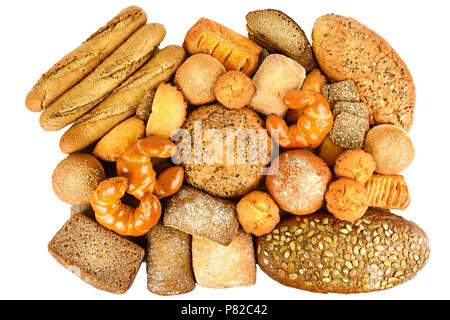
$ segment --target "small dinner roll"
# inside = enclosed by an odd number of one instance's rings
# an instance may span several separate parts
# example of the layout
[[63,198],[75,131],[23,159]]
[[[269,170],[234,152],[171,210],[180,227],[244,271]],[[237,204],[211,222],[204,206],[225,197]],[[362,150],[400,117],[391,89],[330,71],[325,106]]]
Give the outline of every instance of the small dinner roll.
[[215,58],[206,54],[195,54],[187,59],[178,69],[175,75],[174,82],[177,87],[181,90],[187,102],[193,105],[202,105],[214,102],[215,98],[213,89],[219,77],[226,72],[225,67]]
[[251,79],[242,72],[234,71],[229,71],[220,76],[214,87],[214,92],[216,99],[226,107],[230,109],[240,109],[246,106],[250,102],[252,98],[255,93],[255,87]]
[[337,177],[345,177],[356,181],[364,185],[368,181],[369,181],[376,167],[375,162],[372,156],[368,153],[362,150],[348,150],[340,154],[336,160],[336,163],[334,167],[334,172]]
[[89,204],[93,193],[96,189],[99,183],[105,179],[105,173],[102,164],[93,156],[89,154],[72,154],[67,157],[58,164],[53,173],[52,180],[53,189],[58,198],[67,203],[75,205]]
[[397,174],[401,172],[412,163],[415,155],[415,151],[411,140],[406,131],[399,127],[388,124],[376,126],[368,131],[364,144],[364,150],[372,155],[376,164],[376,172],[382,174]]

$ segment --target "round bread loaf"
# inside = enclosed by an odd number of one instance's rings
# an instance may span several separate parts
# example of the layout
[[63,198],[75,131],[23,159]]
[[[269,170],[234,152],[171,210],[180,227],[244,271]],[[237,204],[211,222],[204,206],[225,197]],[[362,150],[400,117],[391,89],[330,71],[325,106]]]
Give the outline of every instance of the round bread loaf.
[[178,69],[175,75],[174,82],[177,87],[182,91],[185,98],[188,103],[194,105],[202,105],[214,102],[215,101],[214,86],[220,76],[226,72],[225,67],[215,58],[207,54],[199,53],[188,58]]
[[319,65],[330,81],[334,82],[352,79],[355,83],[362,102],[366,103],[370,111],[370,124],[375,125],[388,123],[403,127],[408,132],[413,122],[413,115],[415,104],[415,88],[412,77],[406,65],[394,50],[384,39],[364,25],[353,19],[331,14],[320,17],[315,23],[312,34],[313,49]]
[[331,171],[325,162],[315,155],[307,151],[298,149],[285,152],[278,157],[271,165],[270,172],[265,181],[267,190],[282,209],[290,213],[297,215],[306,215],[314,212],[321,208],[324,201],[324,196],[332,177]]
[[[263,172],[265,165],[259,156],[270,156],[270,138],[263,129],[263,120],[254,112],[246,108],[230,110],[219,104],[214,104],[196,109],[188,117],[183,127],[190,134],[191,144],[184,146],[179,143],[180,155],[183,159],[187,154],[183,152],[184,147],[190,148],[191,155],[182,161],[185,169],[185,181],[194,187],[215,196],[228,198],[241,196],[256,188],[262,179]],[[253,130],[263,135],[267,142],[265,147],[259,143],[251,143],[251,139],[242,135],[251,132],[245,130]],[[232,133],[238,136],[237,142],[244,136],[243,143],[235,143],[234,152],[227,153],[227,141]],[[208,137],[211,132],[219,133],[223,139],[215,139],[215,135]],[[219,150],[223,150],[222,156]]]
[[425,265],[429,257],[430,249],[426,234],[417,225],[398,216],[383,211],[368,210],[364,217],[358,220],[353,224],[339,221],[327,212],[318,212],[306,217],[291,217],[283,220],[270,234],[257,238],[257,261],[262,270],[273,279],[286,286],[314,292],[327,293],[361,293],[388,289],[405,282],[414,277]]
[[364,150],[372,155],[376,164],[375,172],[382,174],[396,174],[401,172],[412,163],[415,155],[415,151],[411,140],[406,131],[393,125],[379,125],[368,131],[364,144]]
[[53,173],[52,178],[52,184],[55,194],[63,201],[72,205],[76,205],[89,204],[93,193],[96,189],[99,183],[105,179],[105,173],[102,164],[93,156],[89,154],[72,154],[67,157],[58,164]]

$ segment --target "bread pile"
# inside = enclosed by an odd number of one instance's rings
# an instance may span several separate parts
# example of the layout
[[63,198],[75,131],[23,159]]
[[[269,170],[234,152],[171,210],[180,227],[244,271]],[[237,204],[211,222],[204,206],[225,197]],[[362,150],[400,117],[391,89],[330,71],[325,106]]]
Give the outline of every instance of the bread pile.
[[[403,172],[412,162],[415,150],[408,133],[412,125],[416,91],[407,66],[384,39],[356,20],[336,15],[325,15],[316,20],[312,34],[312,46],[299,24],[282,12],[269,9],[250,12],[246,17],[248,38],[216,22],[201,17],[187,32],[182,46],[172,45],[159,49],[167,31],[162,24],[148,23],[143,9],[129,6],[44,74],[26,97],[26,106],[30,111],[41,112],[40,123],[44,130],[58,130],[71,125],[60,139],[60,150],[68,155],[54,170],[51,183],[58,198],[72,206],[70,218],[48,245],[49,251],[59,263],[96,288],[118,294],[129,290],[143,261],[147,264],[147,290],[159,295],[185,294],[200,286],[211,288],[228,288],[255,285],[257,265],[273,279],[286,286],[321,293],[363,293],[391,288],[413,278],[426,264],[430,251],[427,235],[416,225],[389,211],[408,209],[411,199]],[[216,139],[231,132],[258,132],[258,149],[248,135],[240,142]]]

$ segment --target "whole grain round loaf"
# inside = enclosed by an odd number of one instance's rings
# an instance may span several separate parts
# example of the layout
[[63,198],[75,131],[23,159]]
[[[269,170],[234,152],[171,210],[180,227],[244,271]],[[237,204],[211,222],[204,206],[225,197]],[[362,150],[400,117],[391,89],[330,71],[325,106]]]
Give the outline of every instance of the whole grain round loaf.
[[390,45],[379,35],[354,19],[331,14],[320,17],[315,23],[312,35],[314,53],[321,68],[330,81],[341,81],[352,79],[355,83],[361,99],[369,107],[371,125],[390,123],[399,126],[409,131],[413,122],[413,115],[415,104],[415,88],[412,77],[406,65]]
[[[183,164],[185,171],[185,181],[194,187],[215,196],[228,198],[241,196],[255,189],[261,181],[265,164],[259,156],[266,156],[270,154],[270,139],[265,131],[261,132],[267,148],[261,143],[253,144],[251,139],[241,135],[252,131],[257,132],[263,128],[263,120],[254,112],[246,108],[230,110],[219,104],[214,104],[197,108],[189,115],[183,127],[190,137],[190,143],[185,146],[178,144],[181,157],[185,157]],[[235,139],[234,152],[226,152],[227,137],[231,137],[230,133],[243,137],[245,143],[238,143],[239,139]],[[208,132],[217,132],[224,138],[220,141],[212,136],[208,136]],[[182,148],[190,147],[190,157]],[[219,150],[223,150],[222,157]],[[263,148],[258,149],[259,145]]]

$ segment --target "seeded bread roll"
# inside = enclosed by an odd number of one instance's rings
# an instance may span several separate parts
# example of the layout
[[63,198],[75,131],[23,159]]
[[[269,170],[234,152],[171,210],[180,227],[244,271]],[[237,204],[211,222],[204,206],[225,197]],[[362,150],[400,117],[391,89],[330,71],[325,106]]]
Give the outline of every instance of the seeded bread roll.
[[328,293],[341,293],[345,294],[369,292],[388,289],[410,280],[424,267],[429,257],[430,249],[427,236],[417,225],[398,216],[380,211],[368,210],[365,216],[352,224],[339,221],[326,212],[319,212],[307,217],[291,217],[282,221],[271,234],[257,238],[257,261],[262,270],[273,279],[284,285],[313,292]]
[[72,205],[77,205],[90,204],[92,195],[100,182],[105,178],[105,172],[101,163],[93,156],[89,154],[72,154],[60,162],[55,169],[52,176],[52,183],[53,189],[58,198],[63,201]]
[[321,68],[330,81],[354,80],[362,102],[366,103],[370,110],[370,125],[385,124],[392,124],[402,127],[408,132],[412,125],[415,102],[415,88],[412,77],[406,65],[394,50],[384,39],[364,25],[353,19],[331,14],[323,16],[316,20],[312,34],[314,53]]
[[117,294],[123,294],[130,288],[138,271],[144,256],[144,250],[140,247],[132,242],[102,227],[95,221],[87,217],[80,213],[75,213],[66,223],[50,242],[48,248],[51,255],[62,265],[87,283],[98,289]]
[[57,99],[65,92],[84,78],[123,43],[128,38],[137,30],[145,24],[147,19],[145,12],[138,7],[132,6],[123,10],[104,26],[92,35],[80,46],[68,54],[58,62],[48,71],[43,75],[28,94],[25,103],[27,107],[30,111],[38,112],[44,109]]
[[254,41],[263,47],[274,53],[280,52],[295,60],[303,66],[308,72],[315,68],[316,64],[312,51],[311,45],[304,32],[294,20],[279,10],[266,9],[249,12],[246,17],[248,34],[250,39]]
[[72,127],[63,135],[60,141],[60,147],[63,152],[68,153],[75,152],[89,145],[102,137],[119,123],[134,114],[138,105],[142,102],[144,95],[150,90],[156,89],[160,83],[168,81],[175,72],[184,59],[185,55],[184,49],[178,46],[169,46],[161,50],[134,74],[130,77],[105,100],[88,113],[76,121]]
[[177,295],[187,293],[195,289],[195,281],[192,268],[191,251],[191,239],[190,235],[178,230],[158,224],[150,230],[147,236],[147,255],[146,259],[147,265],[147,289],[153,293],[160,295]]
[[182,186],[178,192],[169,199],[165,207],[164,218],[164,225],[170,227],[177,229],[189,234],[203,237],[224,245],[228,245],[236,235],[239,225],[236,215],[236,206],[233,202],[213,197],[200,191],[187,186]]
[[144,64],[148,60],[165,36],[166,32],[162,24],[152,23],[144,26],[137,31],[110,56],[106,59],[92,72],[85,78],[53,103],[41,114],[40,121],[41,127],[47,131],[52,131],[61,129],[79,118],[102,101],[117,87]]
[[411,164],[415,156],[415,151],[411,140],[406,131],[393,125],[379,125],[372,128],[367,134],[364,144],[364,150],[372,155],[376,164],[375,172],[383,174],[397,174],[401,172]]

